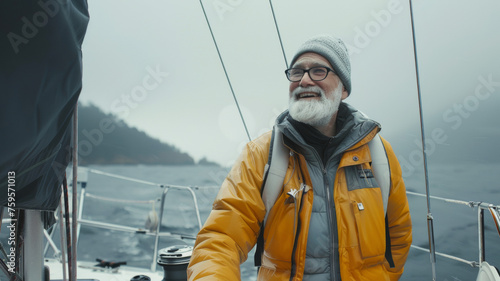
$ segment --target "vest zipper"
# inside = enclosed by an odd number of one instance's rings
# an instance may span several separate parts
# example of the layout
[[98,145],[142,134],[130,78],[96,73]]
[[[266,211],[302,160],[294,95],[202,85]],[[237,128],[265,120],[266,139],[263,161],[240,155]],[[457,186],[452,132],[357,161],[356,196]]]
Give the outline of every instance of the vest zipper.
[[330,281],[336,281],[335,274],[336,276],[335,269],[335,247],[334,243],[336,234],[338,233],[334,233],[333,221],[331,212],[336,210],[334,208],[332,211],[332,205],[333,197],[330,193],[329,183],[328,180],[326,167],[330,161],[334,157],[330,157],[324,165],[322,161],[321,162],[321,158],[315,149],[313,149],[313,152],[316,156],[319,161],[320,166],[322,170],[323,174],[324,187],[326,188],[327,216],[328,223],[328,227],[330,239],[329,238],[330,260]]
[[332,206],[331,201],[333,198],[330,193],[330,190],[327,175],[326,167],[322,166],[323,172],[323,176],[326,189],[327,212],[328,226],[330,238],[329,240],[330,246],[330,261],[331,265],[330,274],[330,279],[331,281],[335,281],[335,262],[334,258],[335,254],[334,239],[335,241],[334,235],[338,235],[334,232],[333,225],[333,221],[331,212],[336,210],[332,210]]
[[[331,211],[335,211],[335,209],[332,210],[332,204],[333,198],[330,193],[326,167],[330,161],[333,157],[332,155],[327,161],[324,165],[321,158],[316,150],[312,149],[318,161],[323,173],[323,178],[326,189],[327,205],[327,211],[328,227],[330,239],[329,238],[330,260],[331,265],[330,270],[330,281],[340,281],[335,278],[336,274],[335,269],[335,238],[338,234],[334,231],[333,221]],[[296,274],[295,255],[298,233],[295,238],[293,250],[292,255],[292,270],[290,280],[291,281]],[[301,221],[299,216],[298,226],[300,230],[300,225]],[[299,161],[299,170],[301,170],[300,165]],[[301,207],[298,211],[300,212]]]

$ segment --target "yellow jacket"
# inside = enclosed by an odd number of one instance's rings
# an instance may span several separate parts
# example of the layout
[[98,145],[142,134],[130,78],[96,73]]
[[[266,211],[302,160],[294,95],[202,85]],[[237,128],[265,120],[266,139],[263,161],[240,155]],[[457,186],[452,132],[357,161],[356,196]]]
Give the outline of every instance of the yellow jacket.
[[[383,141],[388,157],[391,173],[391,188],[388,203],[387,214],[391,245],[391,251],[395,266],[391,269],[385,257],[386,247],[385,219],[380,188],[360,188],[349,191],[346,185],[345,168],[358,165],[364,169],[370,169],[371,158],[367,143],[374,137],[379,129],[375,128],[369,134],[343,154],[337,172],[334,187],[334,199],[336,210],[339,247],[339,258],[341,277],[342,281],[377,280],[398,280],[401,276],[411,243],[411,222],[404,183],[402,179],[400,166],[388,142]],[[240,264],[246,260],[248,252],[254,247],[266,212],[261,197],[260,188],[262,184],[264,168],[268,158],[271,131],[247,144],[222,186],[213,205],[213,210],[198,235],[188,270],[188,280],[240,280]],[[313,200],[312,186],[304,156],[294,153],[290,158],[285,181],[289,180],[270,212],[264,232],[264,250],[258,280],[289,280],[292,274],[294,280],[302,280],[306,255],[306,246]],[[362,209],[358,208],[358,203],[364,204]]]

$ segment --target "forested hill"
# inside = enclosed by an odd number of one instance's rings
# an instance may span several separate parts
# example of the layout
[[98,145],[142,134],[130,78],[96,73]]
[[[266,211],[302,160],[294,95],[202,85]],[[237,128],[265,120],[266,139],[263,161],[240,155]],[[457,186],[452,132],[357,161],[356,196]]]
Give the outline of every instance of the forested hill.
[[79,117],[79,138],[78,142],[79,154],[79,161],[81,165],[96,164],[150,164],[173,165],[188,165],[195,164],[192,157],[173,146],[162,142],[147,135],[143,132],[129,126],[115,116],[103,112],[97,107],[93,105],[79,105],[78,113]]

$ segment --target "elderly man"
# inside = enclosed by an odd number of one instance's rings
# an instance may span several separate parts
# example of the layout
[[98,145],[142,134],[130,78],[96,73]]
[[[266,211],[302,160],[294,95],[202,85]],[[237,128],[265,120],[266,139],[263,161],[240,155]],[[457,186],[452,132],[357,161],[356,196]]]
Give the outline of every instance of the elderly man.
[[[277,126],[282,134],[283,143],[290,151],[287,170],[280,193],[268,214],[263,233],[263,250],[256,253],[260,264],[258,280],[328,280],[334,281],[375,280],[398,280],[401,276],[411,243],[411,222],[405,188],[399,164],[389,143],[382,139],[390,184],[387,199],[383,198],[381,186],[373,175],[371,153],[369,143],[381,129],[379,124],[342,101],[351,94],[350,62],[346,47],[340,39],[329,36],[317,36],[304,43],[293,58],[290,69],[285,71],[290,84],[289,109],[278,117]],[[213,209],[204,226],[198,235],[188,271],[189,280],[239,280],[241,264],[258,239],[266,212],[261,193],[272,133],[268,132],[247,145],[224,182],[213,205]]]

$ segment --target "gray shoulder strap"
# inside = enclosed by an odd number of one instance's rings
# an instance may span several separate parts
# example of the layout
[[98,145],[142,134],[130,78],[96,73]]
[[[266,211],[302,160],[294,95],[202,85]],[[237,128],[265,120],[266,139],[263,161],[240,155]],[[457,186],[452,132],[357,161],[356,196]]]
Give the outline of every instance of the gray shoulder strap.
[[290,151],[283,143],[283,135],[276,124],[273,129],[274,131],[274,138],[271,144],[272,146],[272,150],[270,150],[271,156],[271,160],[265,167],[265,173],[268,172],[267,178],[263,188],[262,198],[266,208],[266,215],[264,221],[264,226],[267,219],[267,217],[271,208],[272,208],[280,193],[282,188],[288,165]]
[[370,150],[372,162],[372,170],[375,178],[379,185],[381,189],[384,207],[384,215],[387,211],[388,199],[390,191],[390,184],[391,186],[390,177],[390,170],[388,161],[385,149],[381,139],[378,133],[368,144]]

